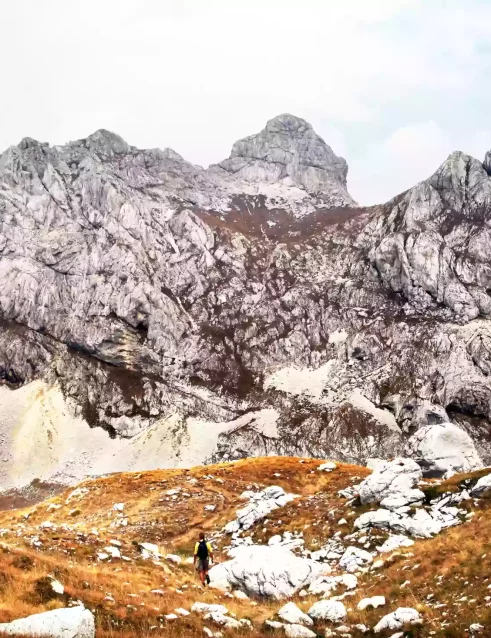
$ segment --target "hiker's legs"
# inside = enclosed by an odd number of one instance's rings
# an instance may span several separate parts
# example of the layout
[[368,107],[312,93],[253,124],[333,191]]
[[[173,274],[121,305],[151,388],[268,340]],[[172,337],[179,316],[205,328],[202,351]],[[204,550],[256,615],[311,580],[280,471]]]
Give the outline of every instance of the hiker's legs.
[[199,576],[200,574],[200,579],[203,586],[205,583],[205,581],[206,573],[204,569],[200,569]]

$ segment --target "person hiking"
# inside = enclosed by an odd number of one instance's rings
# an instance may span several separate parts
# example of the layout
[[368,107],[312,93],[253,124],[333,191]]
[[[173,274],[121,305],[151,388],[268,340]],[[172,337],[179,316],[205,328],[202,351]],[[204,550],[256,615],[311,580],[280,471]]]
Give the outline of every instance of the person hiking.
[[210,559],[213,560],[213,555],[210,543],[206,541],[205,535],[202,531],[199,535],[199,541],[195,543],[194,558],[194,563],[196,568],[199,573],[202,585],[209,584],[210,580],[208,573]]

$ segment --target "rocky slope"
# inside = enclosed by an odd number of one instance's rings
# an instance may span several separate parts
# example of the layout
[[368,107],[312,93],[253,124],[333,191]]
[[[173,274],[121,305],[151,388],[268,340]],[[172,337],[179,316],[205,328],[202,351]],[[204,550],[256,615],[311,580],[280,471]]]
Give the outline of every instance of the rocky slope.
[[[364,467],[307,459],[270,457],[197,468],[120,474],[88,480],[48,500],[21,510],[0,512],[0,633],[94,638],[144,636],[232,636],[306,638],[379,636],[383,638],[488,636],[491,625],[489,571],[490,469],[452,477],[447,481],[422,480],[420,467],[408,458],[380,465],[372,474]],[[202,588],[191,562],[196,535],[204,529],[215,554],[210,587]]]
[[[392,457],[407,448],[418,457],[431,446],[410,438],[424,426],[453,421],[464,433],[451,468],[466,470],[490,459],[491,362],[489,325],[491,278],[491,179],[484,164],[457,151],[428,179],[383,206],[358,209],[346,190],[347,166],[304,120],[284,114],[270,121],[262,132],[236,143],[229,159],[206,170],[189,164],[172,150],[138,150],[107,130],[57,148],[28,139],[0,155],[0,372],[5,387],[0,387],[1,486],[21,485],[34,479],[72,481],[88,473],[193,464],[252,455],[306,455],[362,462],[371,457]],[[440,472],[449,470],[448,461],[420,459]],[[445,440],[458,440],[443,427]]]

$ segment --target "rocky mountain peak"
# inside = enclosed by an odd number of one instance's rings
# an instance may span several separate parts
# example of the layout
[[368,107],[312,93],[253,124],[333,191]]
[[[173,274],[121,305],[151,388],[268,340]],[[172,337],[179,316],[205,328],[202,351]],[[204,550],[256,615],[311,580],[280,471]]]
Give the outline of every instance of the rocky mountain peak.
[[122,137],[105,129],[100,129],[84,139],[74,143],[77,145],[82,145],[100,155],[110,157],[116,154],[121,154],[128,153],[131,147]]
[[346,181],[348,166],[344,159],[336,155],[333,151],[305,120],[290,114],[282,114],[268,121],[264,129],[258,133],[239,140],[233,146],[230,158],[220,163],[220,167],[226,171],[247,181],[273,183],[280,182],[298,187],[310,193],[343,194],[347,203],[353,202],[346,189]]

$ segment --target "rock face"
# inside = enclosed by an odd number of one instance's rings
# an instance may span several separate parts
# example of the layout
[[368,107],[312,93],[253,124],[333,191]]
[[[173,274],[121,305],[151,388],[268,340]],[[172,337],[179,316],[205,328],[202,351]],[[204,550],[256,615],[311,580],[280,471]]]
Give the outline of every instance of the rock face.
[[8,623],[0,624],[0,632],[7,635],[31,636],[41,638],[95,638],[95,626],[93,614],[88,610],[82,607],[68,608],[58,609],[34,615]]
[[450,423],[438,424],[425,426],[418,430],[409,441],[408,450],[422,468],[426,476],[450,476],[455,473],[472,471],[484,467],[471,438],[465,431]]
[[481,163],[461,153],[453,153],[431,177],[386,204],[368,209],[356,208],[346,191],[346,166],[302,119],[287,115],[272,119],[263,131],[236,144],[229,159],[206,170],[188,163],[171,149],[139,150],[107,130],[55,148],[28,138],[0,155],[0,436],[4,461],[0,468],[0,487],[24,484],[35,478],[72,482],[89,473],[192,465],[253,455],[301,455],[364,463],[368,458],[394,458],[406,450],[408,440],[421,427],[451,420],[470,435],[484,464],[491,461],[491,357],[490,177]]
[[353,204],[353,201],[346,191],[347,164],[344,159],[336,156],[332,150],[315,132],[310,124],[304,120],[289,114],[283,114],[269,121],[266,126],[260,133],[240,140],[234,144],[230,158],[218,165],[227,172],[251,182],[268,184],[282,182],[299,187],[310,193],[319,193],[327,195],[333,205]]

